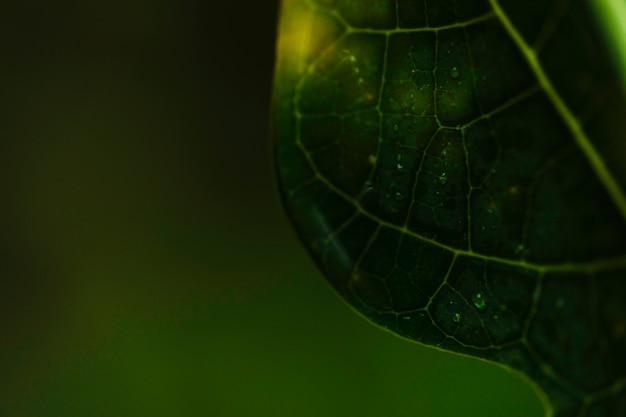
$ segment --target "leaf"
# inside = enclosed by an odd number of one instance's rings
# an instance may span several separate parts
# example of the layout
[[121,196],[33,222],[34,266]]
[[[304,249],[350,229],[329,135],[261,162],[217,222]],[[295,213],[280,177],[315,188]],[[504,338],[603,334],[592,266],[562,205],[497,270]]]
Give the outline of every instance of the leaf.
[[626,100],[587,2],[580,0],[462,0],[283,0],[273,100],[273,130],[278,181],[286,210],[304,245],[331,284],[355,310],[378,325],[409,340],[494,362],[524,374],[548,401],[548,416],[626,416]]

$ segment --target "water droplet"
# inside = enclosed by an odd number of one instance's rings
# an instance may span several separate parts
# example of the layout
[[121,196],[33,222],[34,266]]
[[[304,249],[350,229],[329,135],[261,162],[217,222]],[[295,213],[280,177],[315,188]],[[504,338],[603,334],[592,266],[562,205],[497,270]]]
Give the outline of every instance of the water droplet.
[[450,76],[454,79],[458,79],[460,75],[459,69],[455,66],[451,68],[450,72]]
[[486,307],[486,300],[484,296],[481,292],[477,292],[472,295],[472,301],[476,308],[480,310],[484,310]]
[[442,176],[439,176],[439,180],[442,185],[445,185],[447,183],[448,179],[446,176],[446,174],[445,172],[440,175]]
[[462,315],[459,313],[454,313],[453,317],[452,315],[452,320],[454,323],[458,323],[462,321]]
[[400,201],[404,199],[404,194],[398,191],[397,190],[394,194],[394,196],[395,200]]

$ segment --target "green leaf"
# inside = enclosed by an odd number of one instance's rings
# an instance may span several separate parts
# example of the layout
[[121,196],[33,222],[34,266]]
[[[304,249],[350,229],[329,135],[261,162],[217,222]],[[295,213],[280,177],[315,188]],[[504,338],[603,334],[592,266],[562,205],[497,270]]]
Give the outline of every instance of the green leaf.
[[285,207],[304,245],[334,288],[358,313],[403,338],[453,352],[483,358],[525,375],[546,400],[547,416],[626,416],[626,103],[622,79],[616,76],[615,52],[601,36],[588,2],[581,0],[361,0],[284,0],[281,10],[273,104],[273,129],[277,175]]

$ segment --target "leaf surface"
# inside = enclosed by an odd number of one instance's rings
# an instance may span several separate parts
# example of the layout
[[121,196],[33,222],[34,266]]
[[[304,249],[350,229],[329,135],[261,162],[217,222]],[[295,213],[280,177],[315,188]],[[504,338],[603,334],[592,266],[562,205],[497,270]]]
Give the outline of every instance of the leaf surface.
[[273,129],[277,175],[286,210],[305,246],[330,283],[355,310],[373,322],[405,338],[446,350],[490,360],[525,374],[544,393],[549,403],[548,414],[559,416],[626,416],[626,118],[626,101],[586,1],[448,0],[284,0],[281,13],[273,104]]

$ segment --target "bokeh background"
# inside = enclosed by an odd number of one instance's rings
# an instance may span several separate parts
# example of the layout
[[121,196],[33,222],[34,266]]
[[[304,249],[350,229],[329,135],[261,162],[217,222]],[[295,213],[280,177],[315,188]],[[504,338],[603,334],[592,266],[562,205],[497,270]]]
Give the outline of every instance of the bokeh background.
[[311,417],[315,416],[542,417],[540,400],[520,378],[492,365],[406,342],[369,324],[350,310],[331,290],[303,251],[283,214],[273,179],[268,121],[277,9],[277,1],[108,0],[11,1],[0,6],[1,102],[0,147],[1,234],[0,263],[0,417],[109,416]]

